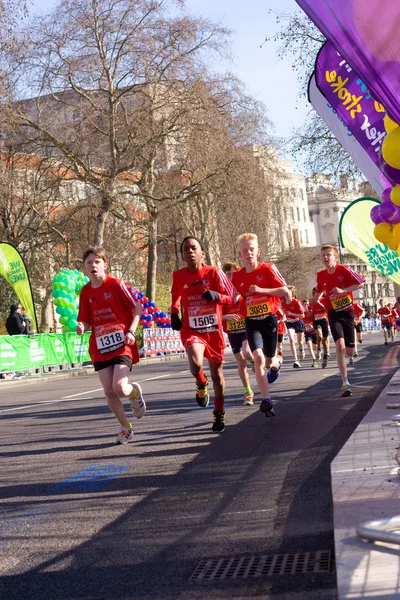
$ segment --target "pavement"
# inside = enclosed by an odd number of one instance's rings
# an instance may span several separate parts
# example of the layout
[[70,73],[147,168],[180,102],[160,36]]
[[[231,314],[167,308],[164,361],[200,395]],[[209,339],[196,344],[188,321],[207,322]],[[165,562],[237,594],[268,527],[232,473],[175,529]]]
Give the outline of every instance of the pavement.
[[[333,499],[336,566],[339,600],[368,598],[374,600],[398,600],[400,596],[400,550],[399,545],[377,542],[369,542],[358,537],[356,531],[357,527],[371,521],[390,519],[400,516],[400,480],[396,458],[400,445],[400,426],[391,417],[400,413],[400,370],[398,370],[383,390],[372,407],[354,431],[331,464],[332,495]],[[398,408],[386,408],[387,403],[394,405],[398,404]],[[388,351],[388,361],[393,348]]]

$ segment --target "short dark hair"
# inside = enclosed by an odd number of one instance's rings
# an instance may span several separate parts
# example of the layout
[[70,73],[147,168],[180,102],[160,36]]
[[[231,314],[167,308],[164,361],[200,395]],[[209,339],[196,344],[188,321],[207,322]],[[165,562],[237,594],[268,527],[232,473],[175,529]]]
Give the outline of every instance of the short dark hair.
[[240,267],[238,263],[236,262],[226,262],[222,267],[222,271],[225,273],[229,271],[233,270],[235,271],[240,269]]
[[104,248],[100,247],[92,247],[87,249],[83,255],[83,264],[91,253],[98,257],[102,259],[107,263],[108,262],[106,252]]
[[186,241],[192,239],[198,242],[202,251],[205,251],[204,246],[201,240],[195,236],[189,235],[184,238],[181,243],[180,250],[180,251],[182,255],[183,246]]

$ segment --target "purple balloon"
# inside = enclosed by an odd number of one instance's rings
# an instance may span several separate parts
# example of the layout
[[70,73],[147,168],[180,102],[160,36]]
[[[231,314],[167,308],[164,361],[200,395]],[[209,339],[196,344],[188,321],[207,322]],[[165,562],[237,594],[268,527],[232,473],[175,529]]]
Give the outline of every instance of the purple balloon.
[[391,202],[391,200],[390,195],[393,188],[394,187],[389,187],[385,189],[382,194],[382,202]]
[[396,224],[400,222],[400,208],[391,202],[384,202],[379,207],[379,215],[384,222],[391,224]]
[[399,184],[400,182],[400,169],[396,169],[392,167],[386,163],[382,163],[381,168],[382,171],[389,181],[394,185]]
[[370,214],[371,219],[375,225],[376,225],[383,222],[383,220],[380,215],[380,212],[381,204],[377,204],[371,209]]

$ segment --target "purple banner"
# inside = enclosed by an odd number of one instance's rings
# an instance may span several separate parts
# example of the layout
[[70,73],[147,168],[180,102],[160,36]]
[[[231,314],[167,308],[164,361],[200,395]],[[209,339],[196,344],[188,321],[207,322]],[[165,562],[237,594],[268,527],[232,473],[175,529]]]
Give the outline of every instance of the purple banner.
[[322,47],[317,57],[315,74],[317,87],[324,96],[329,104],[334,108],[338,115],[370,157],[375,164],[379,166],[379,153],[382,142],[386,134],[383,119],[385,115],[384,107],[370,96],[363,82],[329,42]]
[[367,87],[373,97],[381,102],[389,114],[396,122],[400,122],[400,0],[295,0],[325,36],[359,75]]

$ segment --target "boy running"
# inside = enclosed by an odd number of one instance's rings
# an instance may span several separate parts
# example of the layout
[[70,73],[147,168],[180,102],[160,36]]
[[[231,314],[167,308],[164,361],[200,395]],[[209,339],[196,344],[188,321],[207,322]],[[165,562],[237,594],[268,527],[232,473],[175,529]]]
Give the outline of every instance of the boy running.
[[304,331],[305,341],[312,359],[312,367],[314,368],[318,367],[318,364],[315,353],[317,349],[318,338],[314,327],[313,320],[314,322],[313,314],[309,308],[309,300],[303,300],[304,314]]
[[[358,358],[358,344],[362,344],[362,319],[364,312],[363,306],[359,303],[354,303],[354,311],[355,321],[354,319],[356,335],[355,345],[354,358]],[[349,364],[353,364],[353,360],[351,363],[349,358]]]
[[133,299],[125,283],[121,280],[106,274],[107,258],[103,248],[89,248],[84,254],[83,259],[85,271],[90,280],[82,289],[80,295],[77,334],[81,335],[90,329],[89,351],[95,370],[99,376],[109,407],[119,421],[121,428],[115,442],[117,444],[126,444],[133,440],[133,428],[126,415],[120,396],[130,398],[134,418],[140,418],[145,414],[146,408],[140,385],[136,383],[130,384],[128,378],[132,365],[138,362],[139,358],[135,335],[142,310],[141,304]]
[[323,353],[321,365],[322,368],[326,368],[329,356],[329,332],[328,315],[325,304],[326,304],[325,298],[323,295],[316,303],[314,299],[316,292],[316,288],[313,288],[312,292],[313,296],[309,302],[309,310],[312,311],[314,318],[313,323],[318,339],[318,360],[321,360],[321,346],[322,344]]
[[[224,395],[225,385],[223,373],[223,365],[225,344],[222,326],[222,304],[232,304],[232,284],[220,268],[203,264],[205,254],[203,246],[199,239],[190,235],[181,242],[181,254],[186,267],[173,272],[171,316],[171,325],[173,329],[180,331],[180,336],[188,357],[190,370],[196,381],[196,400],[198,405],[205,408],[209,404],[208,381],[203,369],[204,358],[208,359],[214,390],[214,422],[212,428],[213,433],[222,433],[225,427]],[[180,318],[180,303],[182,303],[183,319]]]
[[337,263],[338,259],[338,251],[333,245],[324,245],[321,249],[322,260],[326,268],[317,273],[316,293],[314,299],[317,303],[325,292],[326,297],[325,301],[327,309],[330,328],[336,347],[337,362],[342,381],[341,394],[344,397],[352,395],[351,386],[347,377],[346,353],[350,358],[354,355],[355,335],[353,301],[353,291],[359,290],[364,286],[365,280],[361,275],[353,271],[348,267]]
[[[269,383],[273,383],[277,378],[282,363],[276,354],[277,336],[277,315],[279,297],[286,296],[290,303],[291,298],[289,290],[283,278],[274,264],[257,263],[260,252],[257,235],[252,233],[245,233],[238,237],[238,253],[245,266],[232,274],[232,282],[236,290],[241,296],[241,311],[245,316],[246,331],[249,345],[254,357],[255,371],[258,387],[262,397],[260,408],[267,418],[275,416],[273,406],[269,394]],[[265,369],[266,365],[269,369],[267,377]]]
[[380,299],[379,302],[380,307],[377,312],[380,317],[381,321],[381,325],[384,335],[384,344],[388,346],[388,334],[391,339],[392,343],[394,340],[393,335],[392,312],[389,306],[385,306],[383,299]]
[[300,363],[297,356],[296,337],[299,347],[299,351],[303,360],[305,358],[304,341],[304,324],[303,320],[304,314],[304,308],[300,300],[296,299],[296,291],[294,286],[288,286],[292,296],[292,300],[288,303],[282,300],[281,305],[286,317],[286,324],[288,332],[288,335],[293,357],[294,359],[293,368],[300,368]]
[[[240,311],[240,302],[238,299],[233,305],[224,305],[222,309],[222,317],[224,330],[228,336],[229,342],[237,364],[238,372],[244,388],[244,395],[243,406],[253,406],[254,395],[250,385],[247,363],[248,360],[253,360],[253,356],[249,348],[246,333],[245,320]],[[235,262],[228,262],[223,265],[222,270],[231,281],[233,272],[240,269],[239,265]]]

